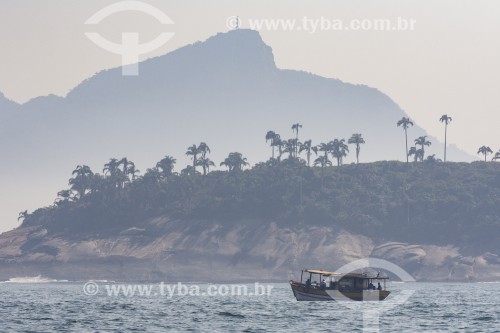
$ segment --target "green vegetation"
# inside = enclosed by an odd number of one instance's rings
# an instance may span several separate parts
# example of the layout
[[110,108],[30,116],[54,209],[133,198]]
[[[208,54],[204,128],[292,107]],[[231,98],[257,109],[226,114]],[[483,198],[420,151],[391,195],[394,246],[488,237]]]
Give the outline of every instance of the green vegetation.
[[[270,143],[273,157],[250,168],[247,160],[240,152],[231,152],[220,164],[228,171],[210,170],[216,164],[207,156],[212,152],[206,143],[194,144],[187,148],[186,154],[193,162],[178,173],[174,172],[176,159],[167,155],[140,176],[133,162],[125,158],[120,159],[112,158],[103,167],[102,174],[93,172],[87,165],[78,165],[72,173],[68,189],[61,190],[52,206],[39,209],[30,214],[26,211],[19,213],[24,226],[42,225],[51,233],[70,235],[92,235],[118,232],[128,228],[140,226],[144,221],[162,215],[175,219],[190,220],[215,220],[230,224],[240,220],[264,219],[291,227],[323,226],[328,225],[388,240],[445,244],[474,244],[485,248],[498,246],[498,236],[500,232],[500,164],[479,162],[469,163],[442,163],[432,155],[424,159],[424,147],[431,144],[425,136],[416,139],[408,154],[421,163],[405,163],[393,161],[343,165],[343,158],[350,152],[344,139],[337,139],[314,146],[310,140],[299,142],[298,131],[303,126],[297,123],[292,128],[296,138],[285,140],[273,131],[267,132],[265,139]],[[353,134],[348,143],[356,146],[356,158],[359,162],[360,145],[365,142],[361,134]],[[403,119],[397,123],[406,129],[412,121]],[[481,147],[478,152],[486,155],[493,152],[487,147]],[[312,153],[319,155],[310,167]],[[331,158],[338,162],[333,167]],[[500,150],[494,158],[500,158]]]
[[231,172],[213,171],[204,176],[200,174],[169,174],[167,169],[150,169],[143,175],[133,180],[123,175],[123,169],[104,176],[95,173],[87,184],[83,178],[81,183],[73,182],[75,187],[71,196],[61,195],[53,206],[40,209],[24,217],[23,226],[43,225],[52,233],[99,233],[114,232],[138,225],[146,219],[164,215],[179,219],[234,221],[255,218],[273,220],[287,226],[330,225],[382,238],[413,242],[464,243],[474,240],[483,245],[492,244],[500,233],[500,164],[476,162],[471,164],[429,162],[414,164],[395,162],[383,162],[335,167],[308,168],[305,163],[293,157],[280,162],[272,159],[246,170],[236,167],[230,168]]

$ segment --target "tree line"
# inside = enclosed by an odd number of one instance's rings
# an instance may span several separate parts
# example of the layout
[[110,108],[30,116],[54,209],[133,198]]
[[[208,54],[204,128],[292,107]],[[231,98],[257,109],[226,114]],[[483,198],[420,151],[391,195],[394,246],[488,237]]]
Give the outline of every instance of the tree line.
[[[409,157],[413,156],[415,162],[424,160],[425,151],[425,147],[431,145],[431,142],[427,140],[427,136],[420,136],[414,140],[415,146],[408,148],[408,128],[414,125],[414,123],[408,117],[404,117],[397,122],[397,127],[401,126],[405,132],[406,152],[406,156],[407,164],[409,161]],[[453,118],[444,113],[439,120],[440,122],[444,123],[445,131],[444,156],[444,163],[447,159],[447,129]],[[487,155],[494,153],[489,146],[484,146],[479,147],[477,154],[483,154],[485,163],[487,160]],[[428,160],[433,161],[442,161],[441,159],[437,159],[434,154],[427,157]],[[494,154],[492,161],[499,160],[500,158],[500,150]]]
[[[123,189],[137,179],[149,184],[164,181],[174,176],[188,176],[201,175],[206,176],[210,173],[210,169],[216,165],[210,158],[211,149],[206,142],[187,147],[185,154],[191,158],[192,164],[185,167],[178,173],[174,171],[176,159],[168,154],[150,168],[141,176],[134,163],[125,157],[120,159],[112,158],[104,166],[101,173],[94,173],[88,165],[78,165],[72,172],[72,176],[69,180],[69,188],[58,192],[55,204],[59,205],[80,200],[87,195],[98,193],[107,193],[108,198],[113,191]],[[290,126],[294,137],[287,139],[281,138],[280,134],[271,130],[266,133],[265,139],[271,146],[271,157],[267,164],[272,166],[283,162],[283,155],[287,155],[287,161],[297,161],[299,165],[310,167],[312,162],[313,166],[320,167],[322,180],[325,168],[333,165],[332,160],[336,161],[337,166],[343,165],[343,161],[349,152],[349,145],[355,145],[356,163],[359,163],[361,145],[366,143],[361,133],[355,133],[347,140],[337,138],[333,140],[313,145],[311,139],[300,142],[299,137],[299,132],[302,126],[299,122]],[[408,129],[414,124],[409,118],[404,117],[396,123],[402,127],[405,133],[407,162],[412,155],[415,162],[424,161],[425,147],[432,145],[425,135],[414,139],[415,146],[408,148]],[[250,163],[240,152],[231,152],[218,166],[226,166],[228,173],[239,173]],[[443,115],[439,120],[445,124],[445,140],[444,161],[446,161],[446,153],[447,127],[453,118]],[[478,154],[483,154],[486,162],[486,155],[493,153],[490,147],[483,146],[478,149]],[[19,213],[19,219],[24,219],[29,215],[27,211]],[[432,155],[427,157],[426,161],[441,161]],[[500,151],[494,155],[493,160],[500,160]],[[317,158],[310,159],[314,153]]]

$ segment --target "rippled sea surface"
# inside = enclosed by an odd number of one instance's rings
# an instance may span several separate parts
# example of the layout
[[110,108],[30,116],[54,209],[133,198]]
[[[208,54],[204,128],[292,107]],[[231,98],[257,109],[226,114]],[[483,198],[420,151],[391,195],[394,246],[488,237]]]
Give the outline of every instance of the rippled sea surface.
[[[363,308],[351,309],[337,302],[296,302],[288,284],[274,284],[269,296],[188,296],[174,295],[170,297],[154,294],[147,296],[109,296],[105,289],[112,284],[103,282],[97,283],[100,289],[95,296],[86,295],[83,291],[84,283],[68,282],[53,282],[49,283],[0,283],[0,332],[226,332],[358,332],[369,331],[363,324]],[[445,284],[441,283],[390,283],[387,288],[394,292],[384,303],[405,293],[414,292],[404,304],[394,304],[393,309],[379,309],[379,325],[369,329],[382,332],[500,332],[500,283]]]

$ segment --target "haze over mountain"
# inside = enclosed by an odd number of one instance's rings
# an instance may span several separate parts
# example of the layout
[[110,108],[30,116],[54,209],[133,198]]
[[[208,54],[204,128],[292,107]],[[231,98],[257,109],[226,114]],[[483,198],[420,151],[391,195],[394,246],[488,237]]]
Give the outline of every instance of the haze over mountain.
[[[404,159],[404,132],[396,126],[397,120],[406,115],[393,100],[376,89],[361,85],[354,85],[304,72],[280,69],[275,66],[271,48],[265,45],[257,32],[249,30],[234,30],[179,49],[166,55],[142,62],[139,66],[140,76],[121,76],[121,68],[105,70],[84,81],[63,98],[52,95],[36,98],[22,105],[17,105],[0,94],[0,155],[2,159],[2,173],[6,179],[2,181],[1,229],[6,230],[14,226],[16,213],[27,208],[32,209],[50,203],[58,190],[64,188],[72,170],[77,164],[88,163],[96,173],[109,158],[127,156],[143,171],[167,154],[178,158],[178,169],[190,162],[184,155],[187,145],[206,141],[212,150],[211,158],[218,164],[229,152],[240,151],[253,164],[267,159],[272,151],[263,138],[268,130],[275,130],[284,138],[292,137],[291,124],[298,122],[304,125],[299,134],[300,140],[312,139],[314,144],[340,138],[349,138],[352,133],[362,133],[367,143],[362,146],[360,158],[362,162],[399,159]],[[472,157],[452,145],[447,152],[450,161],[470,161]],[[431,138],[433,143],[427,152],[442,157],[442,144]],[[415,125],[409,131],[409,141],[426,133],[423,129]],[[353,151],[346,161],[351,163],[355,158]]]

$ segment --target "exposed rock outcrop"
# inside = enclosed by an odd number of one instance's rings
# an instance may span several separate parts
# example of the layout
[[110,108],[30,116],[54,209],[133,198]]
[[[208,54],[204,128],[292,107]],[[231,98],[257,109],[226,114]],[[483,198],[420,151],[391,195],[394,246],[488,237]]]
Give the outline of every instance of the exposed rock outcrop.
[[19,276],[44,276],[58,279],[77,280],[95,279],[118,280],[215,281],[253,281],[257,280],[282,281],[297,277],[303,267],[334,270],[351,261],[370,256],[386,259],[404,268],[418,280],[437,281],[500,280],[500,260],[496,253],[488,253],[475,257],[461,256],[459,248],[452,246],[418,245],[390,242],[378,244],[368,237],[329,227],[314,227],[297,230],[284,227],[272,222],[257,220],[239,221],[235,223],[221,223],[205,221],[178,221],[162,217],[148,221],[139,227],[123,230],[113,235],[101,236],[97,235],[76,240],[60,235],[52,235],[42,228],[19,228],[0,235],[0,281]]

